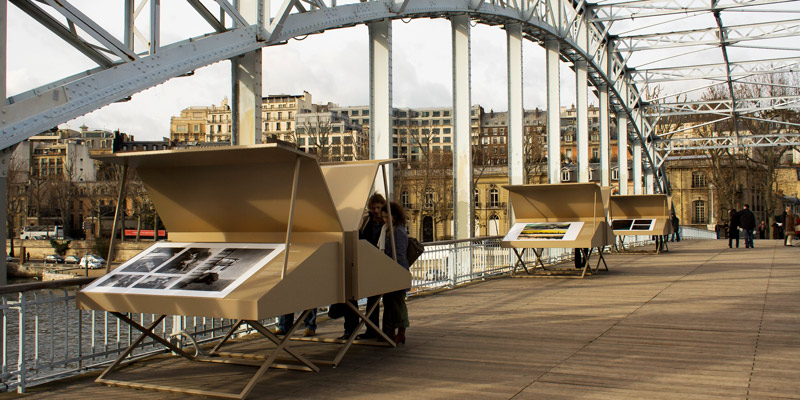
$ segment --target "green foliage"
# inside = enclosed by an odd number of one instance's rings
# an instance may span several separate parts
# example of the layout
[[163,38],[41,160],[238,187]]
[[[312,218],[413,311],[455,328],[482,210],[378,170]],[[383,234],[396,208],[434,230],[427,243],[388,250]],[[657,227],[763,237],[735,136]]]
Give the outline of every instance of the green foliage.
[[57,254],[63,256],[69,250],[71,242],[71,240],[68,240],[64,242],[59,243],[57,240],[52,239],[51,238],[50,243],[54,250]]

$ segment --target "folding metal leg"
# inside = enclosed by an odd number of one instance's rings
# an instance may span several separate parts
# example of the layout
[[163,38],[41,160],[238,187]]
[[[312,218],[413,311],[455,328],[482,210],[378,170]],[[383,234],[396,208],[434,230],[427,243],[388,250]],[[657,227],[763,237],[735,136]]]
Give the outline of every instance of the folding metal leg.
[[605,271],[609,271],[608,270],[607,264],[604,257],[603,247],[598,247],[598,256],[599,258],[597,264],[595,268],[595,271],[599,270],[600,263],[602,262]]
[[[97,378],[96,382],[111,385],[141,389],[150,389],[178,393],[184,393],[234,399],[244,399],[252,390],[260,379],[269,368],[274,366],[278,355],[282,352],[286,352],[299,362],[305,365],[304,370],[318,372],[320,368],[300,354],[288,347],[291,336],[310,311],[306,310],[294,324],[284,338],[281,340],[257,321],[249,320],[238,320],[212,351],[215,357],[196,357],[184,351],[168,341],[153,333],[153,331],[166,316],[162,315],[146,328],[137,323],[123,314],[113,313],[117,317],[142,333],[115,361]],[[186,388],[181,388],[168,386],[106,379],[106,375],[119,365],[145,337],[150,337],[174,352],[192,361],[197,361],[258,366],[259,368],[239,394]],[[219,352],[220,347],[229,340],[233,333],[242,323],[246,323],[260,333],[277,346],[263,362],[259,362],[251,355],[246,355],[251,359],[236,359],[236,354]],[[234,358],[228,358],[223,356],[229,356]]]
[[[376,302],[371,308],[367,310],[366,314],[360,312],[357,306],[348,301],[344,304],[359,316],[360,322],[347,339],[343,339],[320,338],[315,337],[307,338],[292,338],[293,340],[315,342],[344,344],[333,360],[313,360],[313,362],[320,364],[326,364],[335,367],[340,363],[346,353],[353,344],[361,344],[359,345],[372,344],[382,346],[396,347],[396,343],[367,317],[379,306],[380,302]],[[364,325],[368,325],[373,329],[383,338],[385,342],[364,342],[356,341],[355,339],[361,329]]]
[[578,249],[578,251],[582,252],[584,257],[583,258],[583,265],[582,272],[580,276],[582,279],[586,274],[588,269],[589,274],[593,276],[594,272],[591,268],[590,263],[590,257],[592,253],[593,249],[594,248],[589,248],[588,251],[584,252],[583,249]]
[[517,248],[513,248],[514,253],[517,259],[514,264],[510,275],[515,276],[517,270],[520,266],[524,269],[526,273],[531,274],[526,265],[526,264],[522,258],[527,250],[525,247],[521,251]]

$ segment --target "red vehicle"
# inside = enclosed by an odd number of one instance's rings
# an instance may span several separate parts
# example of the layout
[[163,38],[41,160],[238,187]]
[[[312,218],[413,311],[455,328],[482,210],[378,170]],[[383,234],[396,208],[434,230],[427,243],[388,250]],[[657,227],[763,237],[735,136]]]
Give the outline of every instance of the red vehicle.
[[[149,239],[153,239],[154,230],[150,229],[143,229],[139,231],[139,238]],[[125,229],[124,234],[126,238],[131,238],[135,239],[137,236],[137,229]],[[166,230],[158,230],[158,239],[167,239],[167,234]]]

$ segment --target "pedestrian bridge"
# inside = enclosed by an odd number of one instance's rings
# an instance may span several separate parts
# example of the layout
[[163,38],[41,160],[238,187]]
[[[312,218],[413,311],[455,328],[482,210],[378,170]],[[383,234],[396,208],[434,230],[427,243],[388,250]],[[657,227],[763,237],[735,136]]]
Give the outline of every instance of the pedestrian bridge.
[[[355,345],[337,368],[322,367],[319,373],[271,370],[261,378],[249,398],[545,398],[666,398],[719,399],[795,398],[800,391],[800,274],[797,264],[798,250],[774,240],[756,240],[754,249],[729,249],[724,240],[688,240],[670,244],[670,252],[655,255],[637,252],[607,254],[609,270],[587,279],[526,279],[497,275],[446,291],[438,291],[410,297],[408,304],[411,321],[407,343],[396,348]],[[184,361],[178,357],[164,354],[133,364],[115,373],[117,379],[216,391],[243,386],[252,374],[252,368]],[[28,398],[140,398],[145,392],[92,383],[100,371],[91,371],[83,376],[27,387]],[[317,343],[297,342],[291,346],[312,358],[325,358],[336,350]],[[320,318],[318,335],[332,338],[341,334],[341,322]],[[233,345],[239,352],[265,353],[263,342],[243,337]],[[173,394],[146,391],[148,398],[175,398]]]

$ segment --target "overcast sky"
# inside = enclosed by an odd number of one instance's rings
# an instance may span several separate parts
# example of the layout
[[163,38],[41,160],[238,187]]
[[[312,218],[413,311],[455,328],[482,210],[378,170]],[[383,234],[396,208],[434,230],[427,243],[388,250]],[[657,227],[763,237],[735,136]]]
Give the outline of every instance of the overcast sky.
[[[263,52],[263,94],[300,94],[305,90],[312,94],[314,103],[334,102],[343,105],[367,105],[369,100],[368,32],[366,26],[360,26],[329,31],[300,40],[291,40],[284,45],[265,48]],[[139,140],[155,140],[169,136],[169,116],[176,115],[185,107],[218,104],[224,97],[230,97],[230,62],[224,61],[194,71],[194,76],[175,79],[137,94],[129,102],[113,104],[61,125],[76,129],[83,123],[93,129],[119,130],[133,134]],[[416,19],[407,23],[399,20],[393,23],[393,107],[452,107],[451,56],[451,34],[449,20]],[[8,10],[8,96],[20,93],[94,67],[93,63],[10,4]],[[478,25],[472,28],[471,48],[472,62],[472,103],[482,105],[486,111],[503,111],[507,109],[506,33],[501,28]],[[166,44],[202,34],[209,30],[208,25],[183,1],[163,1],[162,6],[162,43]],[[524,108],[529,109],[546,105],[546,82],[544,50],[534,43],[523,41]],[[72,0],[76,5],[111,33],[122,37],[122,1]],[[560,70],[561,104],[566,107],[575,103],[575,75],[563,62]],[[142,32],[147,32],[147,6],[136,25]],[[589,94],[589,104],[598,104],[595,95]],[[672,53],[662,52],[652,58],[656,60]],[[145,49],[140,41],[137,51]],[[278,1],[273,1],[273,8],[280,5]]]

